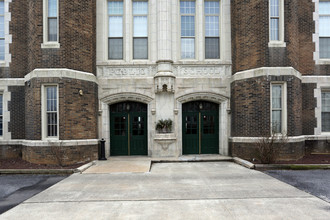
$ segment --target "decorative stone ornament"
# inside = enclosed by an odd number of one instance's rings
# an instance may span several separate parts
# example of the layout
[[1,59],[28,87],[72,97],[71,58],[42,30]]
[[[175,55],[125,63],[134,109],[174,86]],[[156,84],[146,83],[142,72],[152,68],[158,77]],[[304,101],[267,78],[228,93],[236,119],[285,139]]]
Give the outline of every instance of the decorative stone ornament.
[[157,74],[154,79],[155,79],[155,93],[159,93],[163,92],[168,93],[173,93],[176,91],[174,90],[175,84],[175,77],[171,74],[165,75],[159,75]]

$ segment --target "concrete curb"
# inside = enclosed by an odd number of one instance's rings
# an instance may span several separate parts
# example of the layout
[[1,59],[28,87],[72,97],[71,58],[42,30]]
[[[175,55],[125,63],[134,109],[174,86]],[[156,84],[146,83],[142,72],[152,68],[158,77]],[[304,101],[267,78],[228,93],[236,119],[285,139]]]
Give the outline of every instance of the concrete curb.
[[321,169],[330,169],[330,164],[255,164],[255,169],[258,170],[272,170],[281,169],[298,170],[302,170]]
[[94,161],[90,162],[79,167],[75,169],[74,168],[74,173],[80,173],[80,174],[90,167],[96,164],[96,163],[97,162]]
[[73,169],[0,169],[0,175],[3,174],[51,174],[64,175],[73,174],[75,170]]
[[250,169],[255,169],[255,164],[254,164],[250,162],[237,157],[234,157],[233,160],[234,162],[240,165]]
[[7,174],[50,174],[63,175],[67,175],[75,173],[81,173],[90,167],[94,165],[95,165],[95,161],[93,161],[89,163],[81,166],[75,169],[0,169],[0,175]]

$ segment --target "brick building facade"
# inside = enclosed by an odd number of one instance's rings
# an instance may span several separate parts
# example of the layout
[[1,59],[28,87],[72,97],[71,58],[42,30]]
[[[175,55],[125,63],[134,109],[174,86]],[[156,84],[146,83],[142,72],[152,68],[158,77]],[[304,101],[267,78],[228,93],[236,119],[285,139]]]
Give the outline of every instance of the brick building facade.
[[[203,154],[208,153],[237,156],[249,159],[255,157],[255,143],[273,132],[288,135],[288,144],[281,148],[281,159],[296,159],[313,152],[329,153],[330,123],[330,44],[329,16],[330,12],[330,1],[322,0],[218,0],[170,0],[118,0],[35,0],[31,1],[15,0],[0,0],[0,95],[1,101],[0,158],[20,157],[34,163],[58,163],[69,164],[97,159],[98,139],[106,139],[106,156],[125,155],[147,155],[153,157],[171,157],[186,154]],[[172,120],[172,130],[166,134],[155,128],[158,122],[166,119]]]

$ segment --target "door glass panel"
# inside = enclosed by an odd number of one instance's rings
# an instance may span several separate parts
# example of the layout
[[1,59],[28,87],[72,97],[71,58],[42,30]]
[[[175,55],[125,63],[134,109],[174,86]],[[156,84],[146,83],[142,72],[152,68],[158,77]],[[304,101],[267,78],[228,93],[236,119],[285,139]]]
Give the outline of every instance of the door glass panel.
[[144,117],[139,116],[137,117],[133,117],[132,128],[132,134],[135,136],[143,136],[144,134]]
[[114,124],[115,130],[115,135],[120,136],[125,136],[126,134],[126,117],[115,117],[115,126]]
[[197,134],[197,116],[186,116],[186,120],[185,124],[186,130],[186,134]]
[[203,119],[203,134],[214,134],[215,132],[215,125],[214,120],[215,120],[214,116],[205,116],[204,114]]

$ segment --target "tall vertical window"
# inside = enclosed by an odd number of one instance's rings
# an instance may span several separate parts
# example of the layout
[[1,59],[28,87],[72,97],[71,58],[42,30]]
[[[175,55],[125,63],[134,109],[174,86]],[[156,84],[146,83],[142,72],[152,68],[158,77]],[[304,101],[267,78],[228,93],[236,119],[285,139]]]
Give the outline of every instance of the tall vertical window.
[[181,26],[181,58],[184,59],[188,59],[195,58],[195,1],[180,1]]
[[108,12],[109,20],[108,25],[109,23],[108,36],[108,55],[109,59],[123,59],[123,1],[108,1]]
[[55,42],[59,41],[58,40],[58,4],[57,0],[48,0],[48,11],[47,15],[48,31],[48,41]]
[[218,59],[220,58],[219,45],[219,19],[220,9],[219,5],[220,5],[219,1],[209,1],[209,0],[204,2],[205,25],[205,58],[208,59]]
[[281,133],[285,132],[286,126],[286,91],[284,82],[283,84],[275,83],[277,84],[271,84],[271,128],[273,133]]
[[321,115],[322,132],[330,132],[330,91],[322,91],[322,104],[321,108],[322,116]]
[[148,57],[148,6],[148,2],[146,1],[142,1],[138,0],[140,1],[133,1],[133,59],[147,59]]
[[5,60],[5,13],[4,0],[0,0],[0,60]]
[[47,86],[46,88],[45,86],[46,94],[46,107],[47,133],[47,137],[57,137],[58,135],[58,103],[57,90],[57,86]]
[[329,59],[330,57],[330,1],[320,1],[319,4],[319,41],[320,59],[324,58]]
[[3,94],[0,94],[0,136],[3,136]]
[[273,41],[279,41],[280,39],[279,29],[280,27],[280,4],[279,6],[280,0],[270,0],[270,40]]

